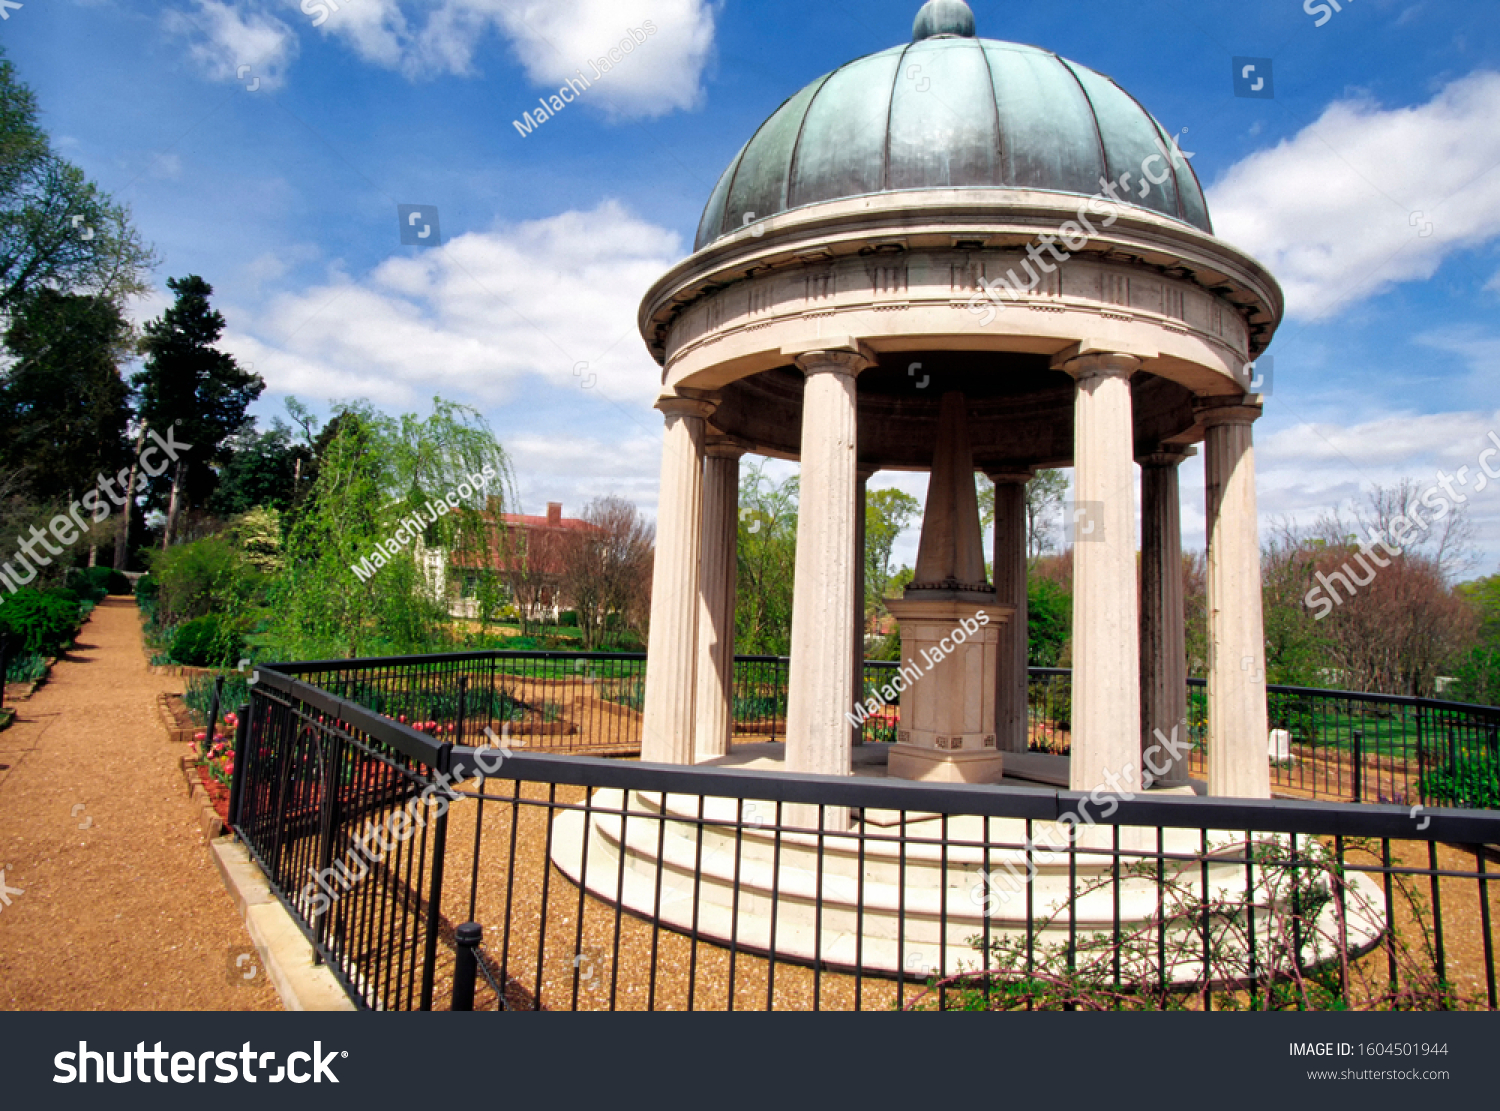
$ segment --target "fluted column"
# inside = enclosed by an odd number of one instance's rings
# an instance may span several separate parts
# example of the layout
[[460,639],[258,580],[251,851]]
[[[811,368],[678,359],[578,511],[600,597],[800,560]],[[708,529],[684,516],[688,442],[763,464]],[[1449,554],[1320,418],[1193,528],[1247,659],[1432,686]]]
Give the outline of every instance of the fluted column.
[[735,633],[734,618],[737,566],[739,461],[743,450],[729,443],[710,443],[706,449],[703,485],[703,511],[700,568],[700,601],[697,631],[697,681],[694,761],[702,762],[729,754],[731,743],[732,719],[731,711]]
[[[853,699],[859,699],[863,695],[865,648],[865,607],[867,586],[866,569],[866,544],[867,488],[869,479],[877,472],[877,468],[861,465],[856,472],[855,525],[856,534],[855,547],[854,635],[852,649],[852,665]],[[862,743],[862,728],[851,727],[851,744]]]
[[1075,462],[1073,697],[1070,787],[1081,792],[1124,782],[1127,789],[1140,786],[1139,700],[1140,690],[1138,607],[1135,532],[1133,420],[1130,375],[1141,366],[1137,358],[1119,354],[1091,354],[1068,359],[1059,366],[1076,379],[1074,456]]
[[1141,629],[1141,744],[1147,772],[1156,787],[1186,786],[1189,777],[1185,751],[1158,739],[1186,741],[1187,696],[1186,687],[1185,605],[1183,596],[1179,465],[1196,451],[1191,447],[1180,450],[1163,450],[1142,458]]
[[643,718],[642,761],[687,765],[693,763],[699,585],[705,420],[713,406],[697,398],[671,397],[658,402],[667,423],[663,446]]
[[1211,399],[1199,403],[1199,423],[1206,426],[1206,487],[1208,547],[1208,642],[1209,664],[1208,717],[1209,795],[1230,797],[1270,798],[1270,784],[1261,571],[1252,426],[1263,410],[1258,396],[1244,399]]
[[996,678],[996,716],[998,750],[1023,753],[1029,750],[1028,597],[1027,523],[1025,489],[1033,474],[1031,470],[987,472],[994,485],[993,579],[999,604],[1015,606],[1015,613],[999,631]]
[[[806,377],[802,406],[801,475],[795,567],[787,722],[786,767],[791,772],[848,775],[851,768],[849,714],[855,705],[849,654],[854,630],[857,459],[856,376],[873,363],[864,354],[849,350],[818,350],[799,355],[795,361]],[[792,807],[792,820],[801,825],[815,824],[816,808]],[[826,815],[828,828],[846,828],[847,810]]]

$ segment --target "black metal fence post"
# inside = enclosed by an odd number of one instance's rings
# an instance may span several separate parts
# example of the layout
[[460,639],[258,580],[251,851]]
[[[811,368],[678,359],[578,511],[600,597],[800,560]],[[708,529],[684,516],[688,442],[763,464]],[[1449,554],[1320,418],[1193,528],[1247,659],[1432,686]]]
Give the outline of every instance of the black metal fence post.
[[5,686],[8,674],[10,651],[10,638],[0,634],[0,708],[4,705]]
[[214,742],[218,722],[224,683],[224,677],[220,675],[216,677],[206,725],[205,738],[205,755]]
[[467,922],[455,927],[456,950],[451,1010],[455,1012],[467,1012],[473,1010],[478,963],[478,947],[482,941],[483,929],[478,923]]
[[[438,935],[441,922],[441,900],[445,866],[448,806],[439,806],[434,825],[431,882],[428,901],[422,977],[420,1011],[431,1011],[433,999]],[[439,761],[440,767],[431,769],[444,786],[444,796],[451,787],[448,778],[451,767],[451,745],[444,745]]]
[[1362,801],[1363,793],[1363,736],[1362,731],[1356,730],[1352,732],[1353,748],[1353,796],[1352,801],[1357,803]]
[[250,723],[252,703],[247,701],[239,707],[234,750],[234,769],[231,779],[228,815],[228,823],[231,834],[237,832],[240,816],[240,801],[242,796],[244,779],[247,773],[246,767],[249,762],[249,754],[248,749],[251,742],[251,734]]

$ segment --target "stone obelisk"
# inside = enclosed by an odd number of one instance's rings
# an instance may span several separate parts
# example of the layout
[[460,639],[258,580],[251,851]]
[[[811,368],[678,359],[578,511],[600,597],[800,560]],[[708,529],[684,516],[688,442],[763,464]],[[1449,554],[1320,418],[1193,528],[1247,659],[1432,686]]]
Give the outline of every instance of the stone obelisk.
[[914,578],[901,599],[887,603],[901,630],[903,689],[897,742],[889,754],[889,775],[900,778],[971,783],[995,782],[1002,777],[1003,755],[996,746],[995,672],[1000,627],[1013,615],[1014,607],[1001,605],[986,575],[964,394],[950,391],[942,397],[938,433]]

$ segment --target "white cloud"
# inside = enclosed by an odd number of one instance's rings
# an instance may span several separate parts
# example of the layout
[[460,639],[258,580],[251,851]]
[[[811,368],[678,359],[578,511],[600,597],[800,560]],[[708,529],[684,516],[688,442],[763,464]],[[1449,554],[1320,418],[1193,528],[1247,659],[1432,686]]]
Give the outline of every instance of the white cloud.
[[[213,80],[238,80],[248,85],[258,78],[261,87],[274,88],[284,81],[286,69],[298,53],[298,41],[290,26],[259,8],[212,0],[195,0],[196,10],[170,10],[163,17],[167,31],[190,40],[189,55]],[[241,78],[241,68],[247,66],[246,74]]]
[[163,180],[174,180],[181,177],[183,167],[180,155],[173,153],[156,153],[151,156],[149,173],[155,178]]
[[[593,209],[461,236],[441,246],[392,257],[364,276],[352,277],[336,270],[320,284],[280,294],[258,310],[225,312],[232,325],[225,347],[250,360],[274,392],[299,393],[315,399],[365,397],[389,407],[424,402],[436,392],[462,397],[482,407],[529,401],[548,386],[566,391],[569,405],[587,405],[620,424],[639,421],[652,435],[660,431],[648,408],[660,389],[660,369],[647,353],[636,329],[636,309],[647,287],[683,253],[678,235],[640,220],[611,200]],[[256,263],[267,278],[276,269],[264,258]]]
[[1450,83],[1427,104],[1385,110],[1364,97],[1336,102],[1299,134],[1236,164],[1208,192],[1217,233],[1249,251],[1269,267],[1286,289],[1289,314],[1307,319],[1325,319],[1399,282],[1430,278],[1447,257],[1500,235],[1500,127],[1500,73],[1480,72]]
[[[1351,426],[1332,423],[1304,424],[1284,427],[1266,436],[1257,435],[1258,495],[1263,524],[1280,517],[1310,525],[1325,513],[1361,502],[1373,484],[1389,486],[1409,477],[1423,490],[1439,484],[1442,474],[1454,477],[1456,490],[1468,499],[1464,506],[1475,529],[1486,567],[1500,554],[1500,483],[1480,478],[1480,455],[1496,445],[1491,435],[1500,436],[1500,410],[1428,414],[1396,413]],[[1457,479],[1465,467],[1464,481]]]
[[342,37],[361,59],[398,70],[413,78],[445,73],[471,75],[476,48],[493,30],[508,40],[531,81],[541,89],[554,89],[581,71],[592,78],[591,62],[628,39],[632,50],[586,94],[588,101],[613,116],[652,117],[695,106],[701,98],[703,71],[711,58],[715,26],[712,0],[445,0],[426,6],[398,0],[304,0],[299,7],[323,33]]

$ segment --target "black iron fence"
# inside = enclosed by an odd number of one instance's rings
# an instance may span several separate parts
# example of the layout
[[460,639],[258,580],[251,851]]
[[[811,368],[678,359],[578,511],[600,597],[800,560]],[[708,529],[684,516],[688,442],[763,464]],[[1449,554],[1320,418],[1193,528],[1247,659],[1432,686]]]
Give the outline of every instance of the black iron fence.
[[1289,801],[1100,797],[1064,792],[658,766],[471,744],[467,723],[451,733],[419,730],[286,673],[263,668],[241,720],[231,822],[315,947],[357,1004],[378,1009],[1130,1009],[1317,1008],[1496,1009],[1494,845],[1500,844],[1500,813]]
[[[452,655],[278,665],[279,670],[445,742],[462,743],[495,734],[514,749],[594,755],[636,755],[640,748],[645,659],[641,654],[532,652],[466,652]],[[1278,733],[1267,740],[1277,794],[1319,799],[1500,809],[1500,709],[1415,698],[1277,686],[1267,687],[1270,726]],[[740,742],[784,740],[789,660],[770,656],[740,656],[735,659],[732,692],[732,729]],[[1030,669],[1028,745],[1032,752],[1066,755],[1071,744],[1071,671]],[[1185,739],[1191,742],[1190,771],[1201,778],[1207,774],[1205,680],[1190,681]],[[899,698],[865,719],[859,729],[865,744],[895,741]],[[862,698],[878,693],[898,668],[895,662],[866,661]]]

